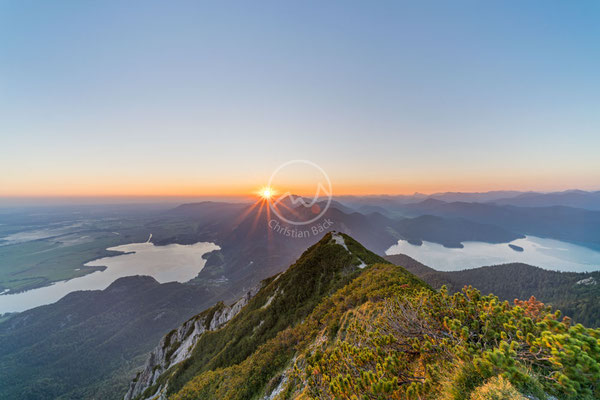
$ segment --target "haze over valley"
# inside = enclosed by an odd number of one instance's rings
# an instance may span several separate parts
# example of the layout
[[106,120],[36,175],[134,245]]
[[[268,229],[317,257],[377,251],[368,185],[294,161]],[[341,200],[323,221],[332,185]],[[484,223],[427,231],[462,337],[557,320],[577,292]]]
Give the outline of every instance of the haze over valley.
[[[86,206],[88,215],[81,215],[81,210],[70,207],[38,209],[35,215],[45,215],[49,225],[29,224],[31,214],[5,212],[4,236],[0,238],[0,253],[5,254],[5,278],[0,283],[0,313],[15,312],[54,302],[72,291],[104,289],[119,277],[148,274],[160,282],[178,281],[213,286],[213,290],[230,290],[229,285],[237,286],[226,273],[218,275],[215,263],[232,268],[253,268],[254,258],[266,261],[265,270],[253,271],[249,282],[255,282],[273,272],[277,272],[297,255],[302,245],[310,243],[311,237],[294,244],[277,234],[266,235],[267,225],[266,212],[242,201],[237,203],[206,202],[172,205],[136,207],[138,214],[133,221],[125,216],[130,206],[112,206],[108,212],[105,206]],[[324,217],[335,222],[325,230],[338,230],[362,239],[383,254],[406,254],[439,270],[458,270],[505,263],[522,262],[549,270],[589,272],[600,270],[600,241],[600,211],[595,211],[600,201],[596,192],[574,192],[578,198],[589,197],[586,204],[590,210],[562,205],[572,201],[567,195],[540,207],[505,206],[491,200],[493,195],[479,195],[480,202],[447,202],[441,199],[473,200],[474,194],[440,194],[407,198],[343,197],[333,202]],[[545,218],[549,207],[561,207],[563,215],[574,215],[575,223],[566,218],[556,222],[562,230],[555,230]],[[258,239],[266,246],[265,250],[247,250],[249,258],[240,259],[232,253]],[[208,258],[211,277],[205,281],[198,278]],[[275,247],[277,242],[286,247],[269,255],[268,246]],[[539,197],[556,198],[557,194],[538,194]],[[524,223],[520,216],[527,212],[529,224]],[[577,215],[585,215],[588,220],[582,224]],[[521,198],[522,194],[514,192],[514,198]],[[510,214],[515,215],[515,222],[510,222]],[[570,224],[574,228],[572,234],[568,234]],[[35,262],[35,268],[27,267]]]

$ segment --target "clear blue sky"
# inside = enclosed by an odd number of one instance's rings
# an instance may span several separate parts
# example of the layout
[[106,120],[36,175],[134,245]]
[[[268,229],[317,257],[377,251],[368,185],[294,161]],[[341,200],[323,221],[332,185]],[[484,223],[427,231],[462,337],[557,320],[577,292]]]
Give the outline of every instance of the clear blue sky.
[[313,160],[328,172],[338,192],[389,193],[450,190],[600,188],[600,1],[503,1],[373,2],[247,1],[237,2],[163,1],[14,1],[0,2],[0,195],[232,193],[262,184],[281,162],[297,158]]

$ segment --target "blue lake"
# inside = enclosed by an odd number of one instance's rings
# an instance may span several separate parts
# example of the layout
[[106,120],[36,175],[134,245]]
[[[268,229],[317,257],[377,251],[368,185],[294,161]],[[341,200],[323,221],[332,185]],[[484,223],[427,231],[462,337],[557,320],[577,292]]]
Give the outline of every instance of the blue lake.
[[389,255],[396,254],[405,254],[434,269],[444,271],[451,271],[469,269],[477,267],[517,262],[529,264],[550,270],[581,272],[588,272],[600,270],[600,252],[581,246],[557,240],[529,236],[523,239],[515,240],[509,243],[523,248],[523,252],[515,251],[506,244],[492,244],[480,242],[463,242],[464,248],[460,249],[447,248],[439,244],[424,241],[421,246],[413,245],[403,240],[392,246],[385,253]]

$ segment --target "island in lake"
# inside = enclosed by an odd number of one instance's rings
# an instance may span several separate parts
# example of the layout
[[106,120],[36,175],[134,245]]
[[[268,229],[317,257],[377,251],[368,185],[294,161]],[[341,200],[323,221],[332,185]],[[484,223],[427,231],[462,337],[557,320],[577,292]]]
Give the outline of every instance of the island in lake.
[[519,252],[523,252],[524,251],[523,247],[518,246],[513,244],[508,244],[509,247],[515,251]]

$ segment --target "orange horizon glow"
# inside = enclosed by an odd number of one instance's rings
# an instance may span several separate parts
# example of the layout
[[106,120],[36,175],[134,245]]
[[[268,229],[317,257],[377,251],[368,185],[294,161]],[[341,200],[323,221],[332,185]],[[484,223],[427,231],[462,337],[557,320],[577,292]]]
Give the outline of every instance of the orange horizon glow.
[[[224,186],[205,186],[200,189],[196,186],[192,187],[187,185],[175,186],[166,188],[158,186],[150,187],[130,185],[128,188],[111,186],[107,187],[80,187],[76,189],[58,188],[54,190],[45,190],[9,191],[0,189],[0,198],[189,198],[200,197],[271,198],[280,193],[274,188],[268,188],[264,185]],[[333,186],[333,196],[350,196],[409,195],[420,193],[426,195],[447,192],[477,192],[500,191],[527,191],[550,192],[577,189],[593,191],[600,190],[600,185],[573,184],[573,186],[559,185],[504,185],[500,182],[493,184],[481,184],[473,183],[469,184],[451,185],[436,184],[432,183],[395,185],[372,183],[337,184]],[[314,188],[302,186],[294,186],[293,194],[311,197],[315,195]]]
[[[269,165],[252,168],[239,168],[229,164],[225,170],[191,173],[183,172],[179,174],[171,171],[126,169],[120,172],[111,170],[88,172],[83,169],[72,169],[56,171],[42,171],[38,169],[10,169],[0,176],[0,198],[104,198],[108,197],[135,198],[174,198],[219,197],[256,198],[259,192],[268,185],[273,166]],[[443,170],[433,168],[426,170],[396,169],[392,166],[386,166],[385,173],[379,173],[367,165],[362,168],[358,166],[344,167],[337,165],[325,165],[332,187],[333,196],[355,195],[360,196],[429,194],[451,192],[526,191],[551,192],[574,189],[589,190],[600,190],[600,170],[592,165],[581,165],[574,171],[549,167],[543,171],[526,170],[517,168],[496,169],[483,167],[479,169],[450,168]],[[308,197],[315,196],[315,183],[313,177],[302,170],[292,172],[284,175],[270,183],[279,195],[286,192]]]

